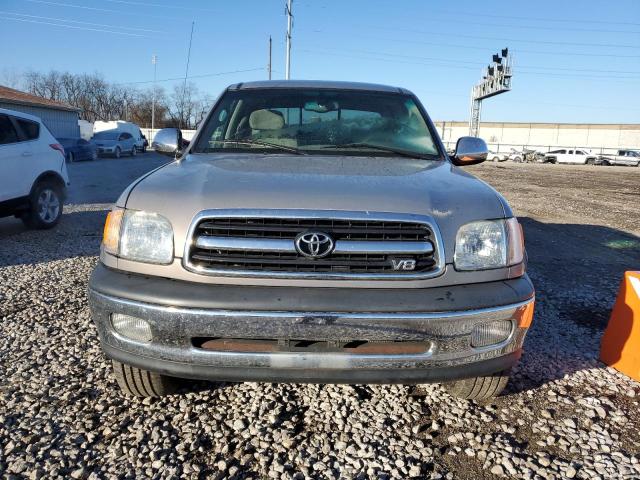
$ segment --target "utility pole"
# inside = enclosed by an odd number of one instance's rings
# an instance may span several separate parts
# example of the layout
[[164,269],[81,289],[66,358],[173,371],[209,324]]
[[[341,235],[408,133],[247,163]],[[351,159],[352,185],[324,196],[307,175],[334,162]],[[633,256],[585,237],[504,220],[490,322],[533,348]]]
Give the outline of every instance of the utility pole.
[[293,24],[293,20],[292,7],[293,0],[287,0],[286,12],[287,16],[287,24],[286,47],[286,69],[285,76],[286,80],[290,80],[290,72],[291,50],[291,36]]
[[272,78],[272,40],[271,36],[269,36],[269,40],[268,59],[268,79],[271,80]]
[[181,104],[180,126],[182,129],[182,125],[184,114],[184,106],[186,91],[186,87],[188,75],[191,51],[193,34],[194,29],[195,21],[192,21],[191,31],[189,44],[188,51],[186,67],[184,80],[183,87],[182,99]]
[[153,54],[152,57],[152,63],[154,67],[153,89],[152,98],[152,108],[151,131],[151,137],[154,133],[155,123],[155,115],[156,93],[156,84],[157,62],[157,55]]
[[511,90],[511,81],[513,73],[512,69],[513,65],[512,57],[509,53],[508,48],[503,48],[500,53],[493,55],[492,62],[488,67],[481,81],[472,88],[471,95],[471,111],[469,125],[469,136],[478,136],[481,114],[482,100]]

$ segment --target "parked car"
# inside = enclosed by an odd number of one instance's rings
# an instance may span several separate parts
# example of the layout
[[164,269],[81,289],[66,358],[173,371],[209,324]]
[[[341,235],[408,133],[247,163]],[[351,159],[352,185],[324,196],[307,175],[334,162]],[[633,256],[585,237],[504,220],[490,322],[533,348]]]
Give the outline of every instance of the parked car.
[[40,118],[20,112],[0,108],[0,163],[2,170],[0,177],[0,217],[14,215],[19,218],[28,226],[32,228],[46,229],[55,226],[61,218],[69,179],[66,166],[64,148],[51,134]]
[[145,143],[145,138],[137,124],[130,122],[123,121],[117,120],[119,121],[96,121],[93,126],[94,134],[105,131],[116,131],[129,133],[133,138],[138,152],[146,152]]
[[633,166],[640,167],[640,152],[635,150],[618,150],[615,155],[602,155],[598,156],[597,164],[608,165],[616,165]]
[[123,153],[127,153],[134,157],[137,153],[136,142],[132,135],[127,132],[122,132],[115,130],[117,131],[104,131],[96,133],[92,139],[97,149],[97,154],[101,156],[106,155],[110,155],[116,158],[120,158]]
[[598,157],[587,150],[581,149],[558,149],[547,153],[544,157],[544,163],[563,164],[595,164]]
[[405,89],[347,82],[267,81],[236,84],[224,90],[191,143],[184,147],[179,129],[162,129],[152,141],[156,151],[178,158],[128,186],[107,217],[99,262],[90,279],[89,299],[103,350],[113,361],[115,377],[122,391],[139,396],[158,396],[173,391],[176,377],[231,381],[383,383],[445,382],[450,393],[469,399],[490,398],[505,387],[511,367],[517,363],[533,315],[534,289],[527,275],[522,229],[505,199],[488,185],[460,168],[486,160],[486,142],[472,137],[459,138],[454,155],[449,158],[433,124],[417,97]]
[[77,161],[93,160],[97,159],[97,148],[95,144],[81,138],[59,138],[58,141],[64,148],[66,156],[66,160],[71,163]]
[[498,153],[491,150],[489,150],[488,153],[487,157],[487,161],[497,162],[501,162],[506,160],[506,158]]
[[505,160],[509,160],[513,161],[517,163],[521,163],[523,160],[524,156],[524,152],[511,148],[509,153],[505,155],[504,161]]

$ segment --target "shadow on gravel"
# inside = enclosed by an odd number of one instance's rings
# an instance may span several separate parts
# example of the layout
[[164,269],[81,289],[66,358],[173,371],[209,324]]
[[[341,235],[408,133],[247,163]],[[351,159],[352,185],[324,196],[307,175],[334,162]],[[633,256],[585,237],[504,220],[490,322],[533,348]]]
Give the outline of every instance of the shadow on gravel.
[[5,230],[0,223],[0,267],[19,265],[33,265],[82,256],[98,256],[103,226],[107,210],[91,210],[93,211],[70,212],[64,214],[59,224],[51,230],[29,230],[18,228],[12,223]]
[[533,325],[525,342],[524,354],[508,388],[511,393],[537,388],[542,385],[581,370],[606,367],[598,359],[601,336],[607,324],[612,306],[616,298],[621,279],[626,270],[640,270],[640,238],[612,228],[590,225],[544,223],[525,217],[519,219],[524,228],[529,260],[528,271],[536,288],[536,312]]

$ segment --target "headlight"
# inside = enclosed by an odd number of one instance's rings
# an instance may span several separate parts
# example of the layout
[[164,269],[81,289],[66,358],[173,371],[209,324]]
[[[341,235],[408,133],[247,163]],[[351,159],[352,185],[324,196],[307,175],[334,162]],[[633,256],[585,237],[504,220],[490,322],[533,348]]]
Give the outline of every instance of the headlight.
[[521,228],[515,217],[505,220],[494,220],[473,222],[462,226],[457,232],[454,259],[454,265],[457,270],[479,270],[501,268],[522,263],[524,256],[524,242]]
[[167,219],[157,213],[131,210],[116,209],[109,213],[105,225],[103,240],[103,246],[106,252],[127,259],[146,263],[169,264],[173,259],[173,233],[171,224]]

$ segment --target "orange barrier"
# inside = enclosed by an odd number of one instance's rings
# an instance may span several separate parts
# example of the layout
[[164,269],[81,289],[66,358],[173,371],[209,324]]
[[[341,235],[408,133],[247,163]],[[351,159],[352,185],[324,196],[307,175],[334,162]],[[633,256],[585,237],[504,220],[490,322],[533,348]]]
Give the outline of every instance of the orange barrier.
[[640,271],[627,271],[624,276],[617,299],[614,305],[609,322],[601,341],[600,359],[605,363],[635,380],[640,381]]

